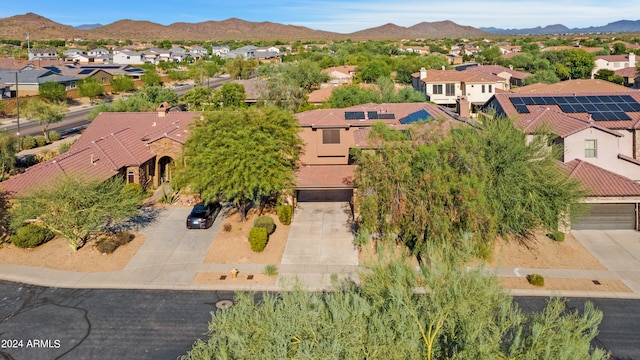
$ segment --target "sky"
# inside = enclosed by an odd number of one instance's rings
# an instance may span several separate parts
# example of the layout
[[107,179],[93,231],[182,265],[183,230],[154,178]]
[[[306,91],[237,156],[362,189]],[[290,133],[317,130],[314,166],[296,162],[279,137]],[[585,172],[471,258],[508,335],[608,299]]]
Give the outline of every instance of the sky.
[[218,21],[230,18],[237,18],[252,22],[269,21],[277,23],[304,26],[312,29],[343,33],[349,33],[391,23],[402,26],[410,26],[423,22],[450,20],[458,24],[476,27],[521,28],[561,24],[570,28],[596,26],[601,26],[617,20],[636,20],[640,18],[640,0],[523,0],[494,0],[488,1],[466,0],[449,1],[443,0],[405,0],[401,1],[385,0],[332,0],[320,1],[298,0],[259,0],[187,0],[169,1],[127,0],[87,1],[70,0],[58,1],[44,0],[16,1],[4,0],[0,10],[0,19],[31,12],[62,24],[73,26],[98,23],[104,25],[123,19],[144,20],[166,25],[178,22],[196,23],[211,20]]

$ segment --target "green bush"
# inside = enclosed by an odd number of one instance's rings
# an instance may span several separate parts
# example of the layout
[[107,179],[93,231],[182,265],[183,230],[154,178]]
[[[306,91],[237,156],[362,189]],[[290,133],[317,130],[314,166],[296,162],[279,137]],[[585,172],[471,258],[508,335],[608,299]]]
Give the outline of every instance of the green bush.
[[99,239],[95,245],[98,250],[99,251],[104,254],[110,254],[114,252],[118,247],[124,245],[128,243],[134,239],[134,235],[126,231],[118,231],[120,232],[111,233]]
[[123,195],[124,194],[130,194],[133,196],[141,196],[143,193],[143,189],[141,185],[136,183],[128,183],[126,184],[125,184],[122,190]]
[[29,149],[33,149],[36,145],[36,141],[34,137],[27,135],[28,136],[24,136],[21,140],[21,149],[25,150]]
[[278,273],[276,265],[270,264],[268,265],[266,265],[263,271],[264,274],[268,276],[276,276]]
[[65,143],[61,143],[58,147],[58,153],[61,154],[66,153],[70,148],[73,144],[72,142],[63,142]]
[[276,209],[277,214],[280,222],[284,225],[288,225],[292,222],[293,209],[291,205],[278,205]]
[[268,216],[258,216],[254,221],[254,227],[260,227],[266,229],[268,235],[272,234],[275,230],[275,224],[273,218],[272,218]]
[[563,242],[565,239],[565,233],[564,233],[560,231],[556,230],[551,233],[546,235],[552,240],[558,242]]
[[42,135],[37,135],[39,136],[35,136],[34,138],[36,146],[37,147],[41,147],[45,145],[46,144],[46,140],[44,136]]
[[262,252],[266,246],[268,238],[267,230],[262,227],[253,227],[250,231],[249,237],[249,241],[250,245],[252,251],[257,252]]
[[53,130],[52,130],[48,132],[48,136],[50,141],[56,141],[60,140],[61,136],[57,131]]
[[50,240],[54,237],[54,233],[50,231],[50,230],[34,224],[27,224],[27,225],[20,227],[16,232],[11,238],[11,242],[17,247],[24,248],[33,248],[38,246]]
[[538,274],[529,274],[531,275],[527,275],[527,279],[530,284],[535,286],[540,287],[544,286],[544,279],[542,275]]

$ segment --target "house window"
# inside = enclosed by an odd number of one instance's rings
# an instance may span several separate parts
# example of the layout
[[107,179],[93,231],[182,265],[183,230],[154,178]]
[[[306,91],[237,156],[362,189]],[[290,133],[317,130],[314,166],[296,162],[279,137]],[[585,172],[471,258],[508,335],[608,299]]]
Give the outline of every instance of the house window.
[[324,129],[323,132],[323,144],[340,144],[340,130],[338,129]]
[[441,85],[433,85],[433,94],[435,94],[439,95],[443,94],[443,86]]
[[446,85],[446,96],[454,96],[455,94],[455,84],[453,83],[449,83],[447,84]]
[[488,92],[491,93],[493,92],[492,85],[488,85]]
[[135,182],[135,178],[134,173],[133,171],[129,171],[127,174],[127,183],[133,183]]
[[585,140],[585,157],[588,158],[596,158],[597,156],[597,144],[596,140]]
[[485,93],[486,92],[485,85],[482,85],[481,89],[482,93]]

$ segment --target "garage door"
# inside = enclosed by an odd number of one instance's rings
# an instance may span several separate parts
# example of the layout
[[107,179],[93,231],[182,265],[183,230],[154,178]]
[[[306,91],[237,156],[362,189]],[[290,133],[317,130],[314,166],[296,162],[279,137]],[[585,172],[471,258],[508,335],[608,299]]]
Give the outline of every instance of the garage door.
[[297,200],[300,202],[349,202],[351,199],[353,193],[353,189],[341,189],[339,190],[299,190],[298,193]]
[[627,229],[634,230],[636,222],[635,208],[635,204],[593,204],[588,208],[587,213],[573,218],[571,224],[571,228],[577,230],[606,230]]

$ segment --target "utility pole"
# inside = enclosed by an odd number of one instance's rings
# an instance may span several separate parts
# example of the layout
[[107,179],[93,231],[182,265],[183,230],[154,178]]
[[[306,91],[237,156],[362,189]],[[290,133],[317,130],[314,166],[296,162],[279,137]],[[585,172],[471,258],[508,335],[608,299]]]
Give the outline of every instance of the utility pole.
[[17,135],[19,138],[20,134],[20,125],[19,106],[19,92],[18,94],[19,89],[18,72],[20,71],[16,71],[15,78],[15,84],[16,92],[15,97],[16,95],[16,105],[17,125]]

